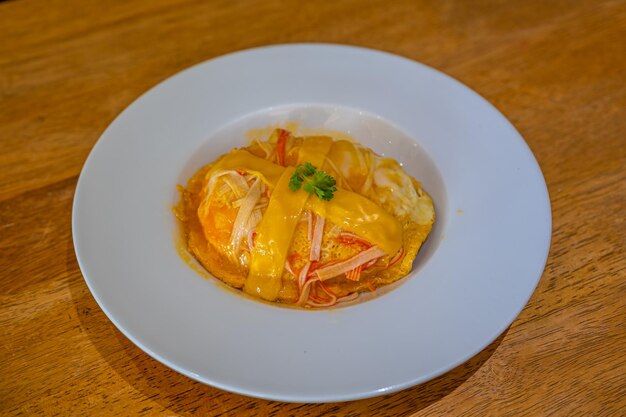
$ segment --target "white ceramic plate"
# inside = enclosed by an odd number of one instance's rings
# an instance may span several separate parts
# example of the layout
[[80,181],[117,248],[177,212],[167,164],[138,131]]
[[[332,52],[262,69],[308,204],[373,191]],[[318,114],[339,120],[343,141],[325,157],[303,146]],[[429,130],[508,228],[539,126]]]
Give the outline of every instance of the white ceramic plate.
[[[352,400],[392,392],[429,380],[457,366],[483,349],[508,327],[529,299],[542,273],[548,253],[551,231],[551,211],[544,179],[532,153],[515,129],[494,107],[462,84],[428,67],[394,55],[353,47],[307,44],[258,48],[225,56],[192,67],[159,84],[134,102],[108,127],[92,151],[81,173],[73,206],[73,234],[78,262],[91,292],[111,321],[134,343],[157,360],[194,379],[230,391],[268,399],[309,402]],[[175,187],[203,165],[234,146],[243,146],[247,129],[298,120],[302,127],[340,130],[349,133],[378,152],[399,159],[433,196],[437,211],[436,227],[416,260],[413,273],[389,292],[356,305],[328,311],[310,311],[279,308],[235,295],[195,272],[179,256],[174,245],[177,227],[171,209],[178,199]]]

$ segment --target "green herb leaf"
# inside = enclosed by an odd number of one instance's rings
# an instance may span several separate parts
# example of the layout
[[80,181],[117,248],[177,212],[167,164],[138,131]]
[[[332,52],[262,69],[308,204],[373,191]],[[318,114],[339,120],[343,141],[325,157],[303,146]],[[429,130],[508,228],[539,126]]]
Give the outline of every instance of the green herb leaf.
[[296,191],[300,189],[302,185],[303,179],[298,175],[298,171],[296,170],[290,179],[289,186],[289,187],[292,191]]
[[303,176],[310,176],[316,173],[317,168],[312,164],[309,162],[305,162],[304,165],[300,165],[299,168]]
[[317,168],[309,162],[297,166],[295,171],[290,179],[289,186],[292,191],[296,191],[301,188],[308,193],[316,195],[319,198],[323,200],[328,201],[332,199],[336,190],[336,180],[324,171],[317,171]]

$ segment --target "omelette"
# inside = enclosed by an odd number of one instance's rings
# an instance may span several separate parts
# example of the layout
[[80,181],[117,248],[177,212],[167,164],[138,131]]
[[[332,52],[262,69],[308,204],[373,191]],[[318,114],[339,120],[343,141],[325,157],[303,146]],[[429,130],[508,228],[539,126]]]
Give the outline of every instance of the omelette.
[[411,271],[413,261],[432,228],[435,218],[433,201],[417,181],[407,174],[396,160],[381,156],[353,141],[323,136],[300,137],[285,129],[275,129],[266,140],[256,140],[246,147],[233,150],[197,171],[184,187],[180,186],[181,199],[174,211],[181,224],[186,248],[208,272],[230,286],[267,301],[310,308],[322,308],[356,300],[362,292],[372,292],[405,276]]

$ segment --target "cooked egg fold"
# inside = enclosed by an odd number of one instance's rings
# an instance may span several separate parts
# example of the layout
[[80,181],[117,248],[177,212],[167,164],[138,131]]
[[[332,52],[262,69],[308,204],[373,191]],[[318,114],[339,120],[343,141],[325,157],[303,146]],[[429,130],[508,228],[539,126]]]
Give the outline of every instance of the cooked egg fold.
[[[408,175],[395,160],[381,156],[355,142],[333,139],[328,136],[299,137],[284,129],[275,129],[265,141],[256,140],[247,147],[233,150],[199,170],[181,190],[181,201],[174,211],[181,222],[186,248],[212,275],[231,286],[263,300],[312,308],[322,308],[356,300],[361,292],[374,291],[407,275],[422,244],[430,232],[435,219],[433,201],[417,181]],[[336,179],[336,190],[330,200],[323,200],[301,188],[296,190],[290,189],[290,181],[299,165],[308,163]]]

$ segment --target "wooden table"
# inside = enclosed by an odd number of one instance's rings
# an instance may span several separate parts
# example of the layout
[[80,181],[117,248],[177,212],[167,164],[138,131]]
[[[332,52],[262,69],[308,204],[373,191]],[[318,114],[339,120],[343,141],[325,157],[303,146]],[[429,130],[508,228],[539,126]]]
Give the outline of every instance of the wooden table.
[[[246,2],[170,0],[104,1],[16,0],[0,3],[0,321],[2,332],[0,355],[0,415],[278,415],[422,415],[506,416],[513,415],[626,415],[626,3],[622,1],[436,1],[402,2],[337,0],[325,2],[270,1]],[[471,361],[430,382],[392,395],[360,401],[330,404],[286,404],[243,397],[197,383],[159,364],[128,341],[107,319],[87,289],[76,262],[71,236],[71,206],[77,178],[89,151],[108,124],[140,94],[167,77],[191,65],[222,54],[254,46],[299,41],[346,43],[394,52],[428,64],[464,82],[498,107],[515,125],[535,153],[548,183],[553,212],[553,242],[546,270],[530,302],[506,332]]]

